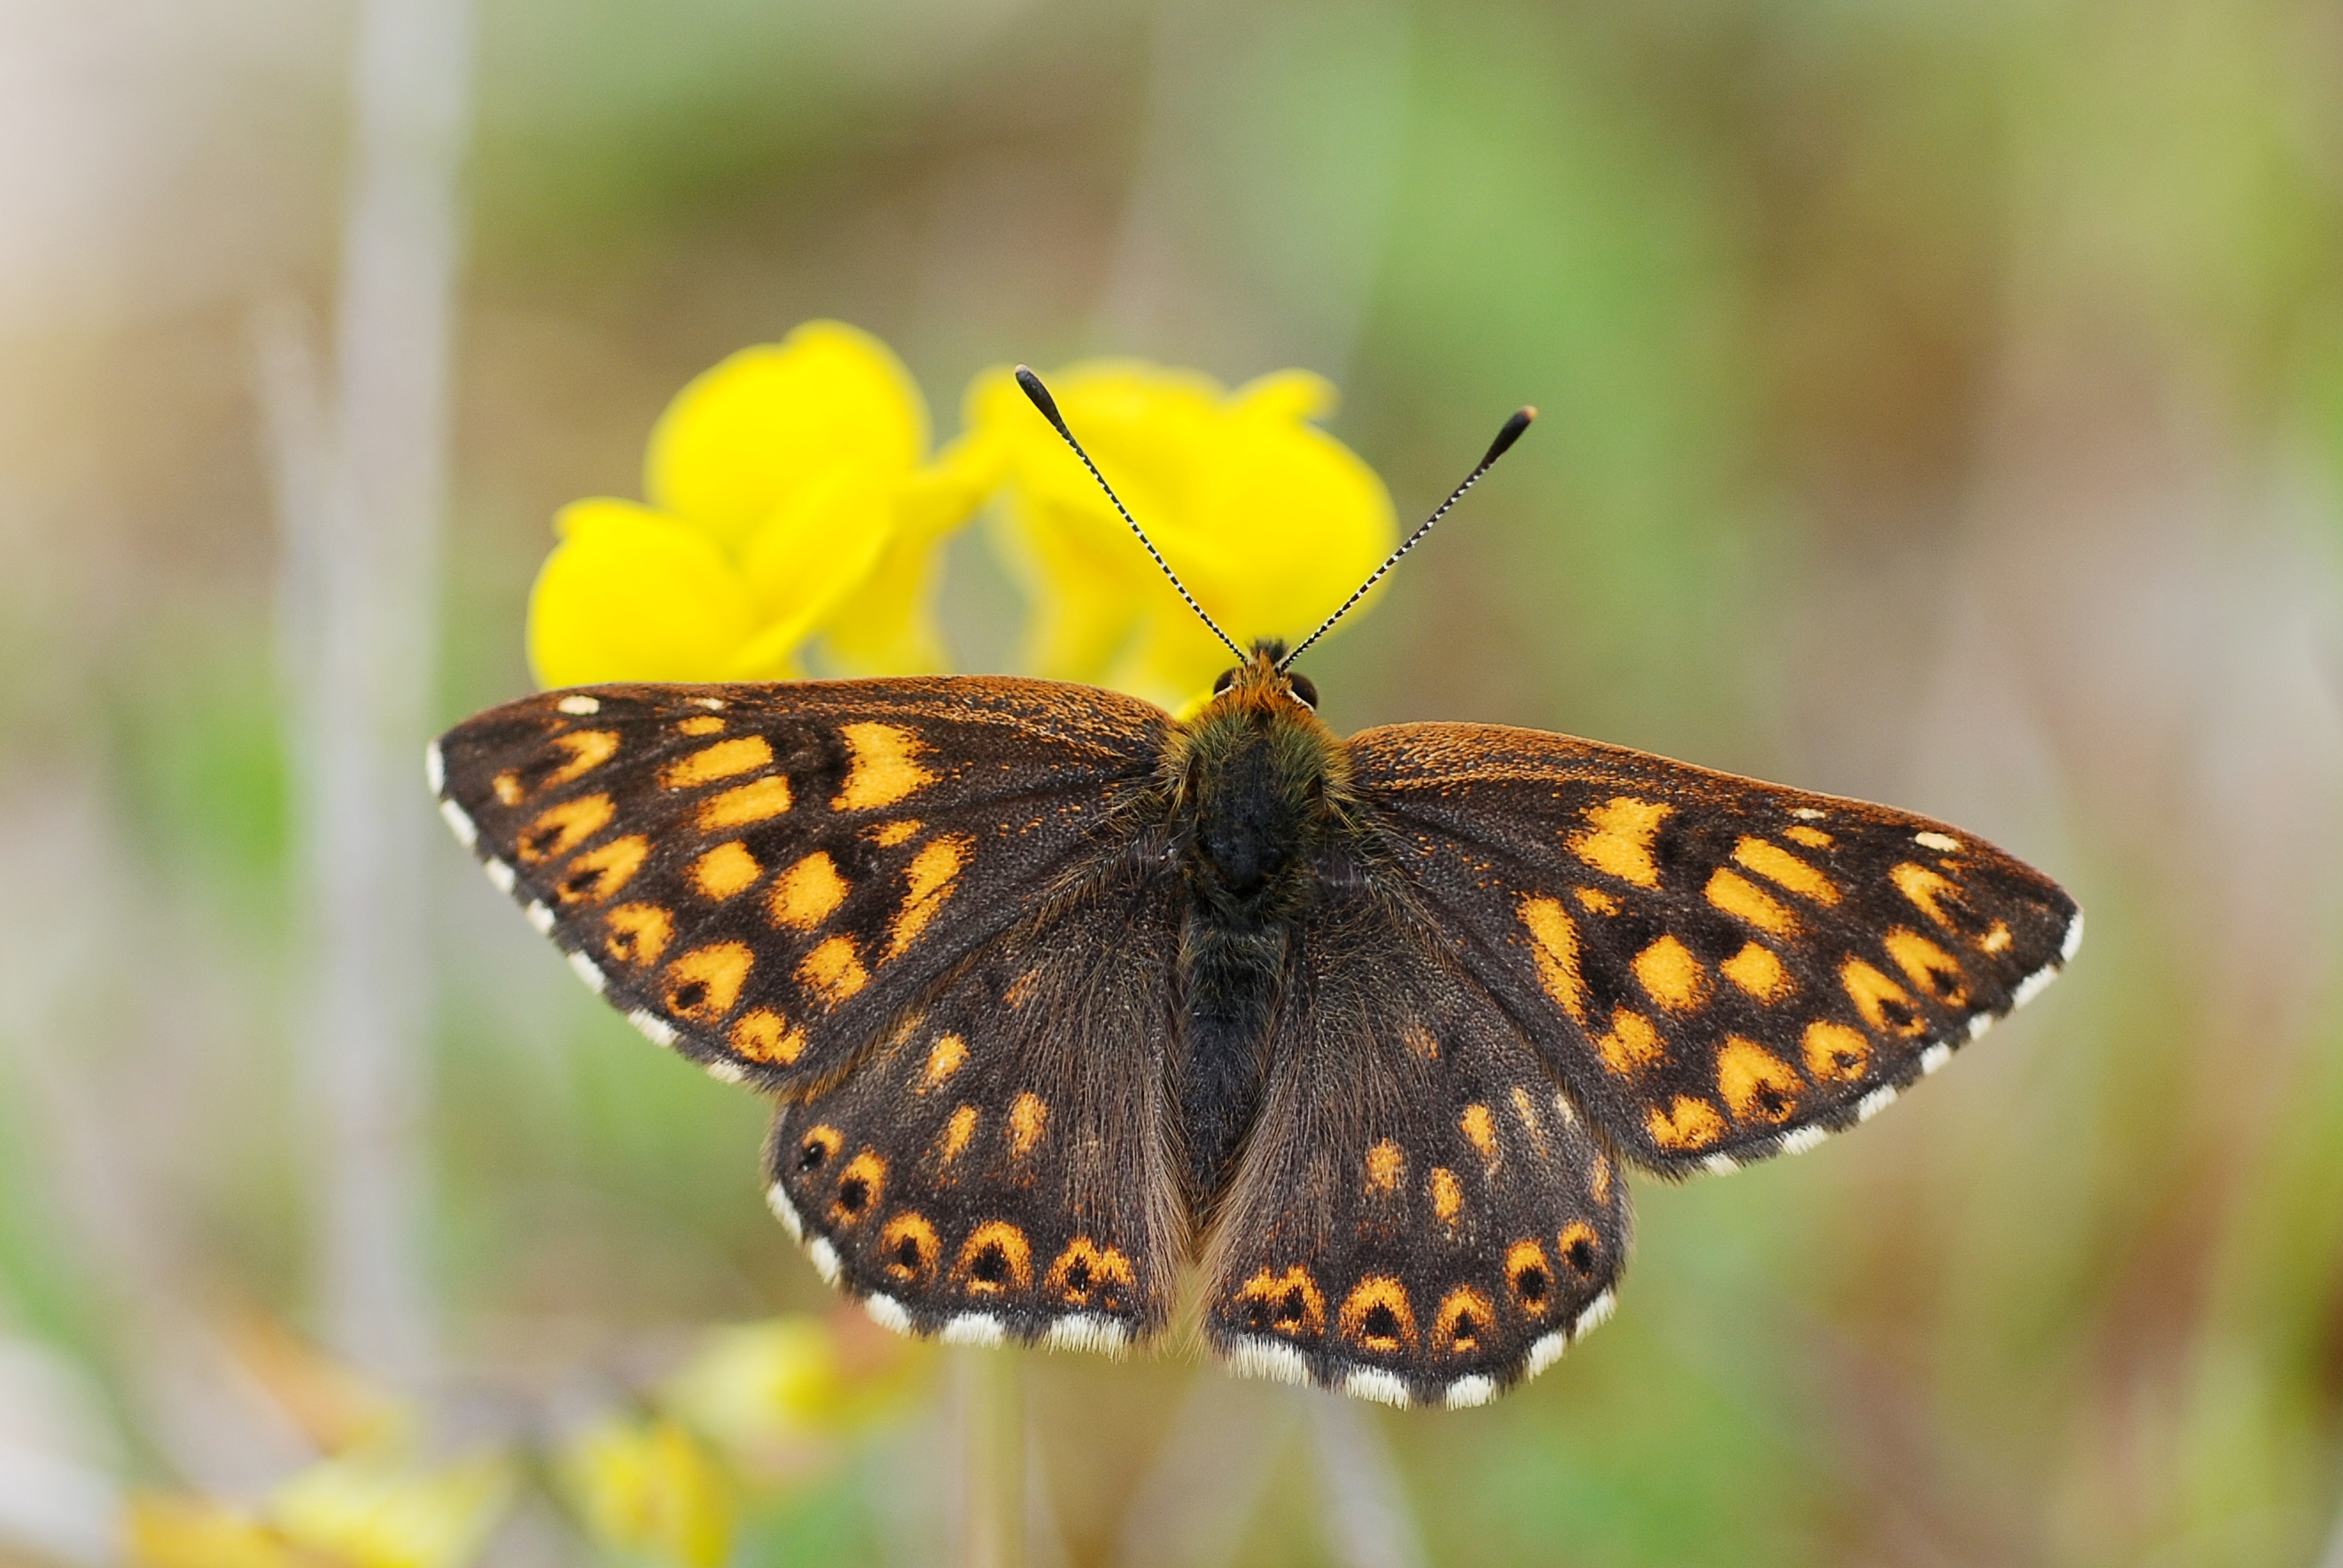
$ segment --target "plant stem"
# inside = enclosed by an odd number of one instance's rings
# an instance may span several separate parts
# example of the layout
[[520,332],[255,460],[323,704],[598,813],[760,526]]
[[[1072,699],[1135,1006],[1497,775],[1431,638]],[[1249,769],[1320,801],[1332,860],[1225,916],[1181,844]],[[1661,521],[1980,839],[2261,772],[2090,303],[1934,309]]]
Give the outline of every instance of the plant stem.
[[964,1347],[956,1350],[954,1371],[960,1510],[955,1561],[964,1568],[1020,1568],[1025,1558],[1025,1428],[1021,1357],[1009,1350]]

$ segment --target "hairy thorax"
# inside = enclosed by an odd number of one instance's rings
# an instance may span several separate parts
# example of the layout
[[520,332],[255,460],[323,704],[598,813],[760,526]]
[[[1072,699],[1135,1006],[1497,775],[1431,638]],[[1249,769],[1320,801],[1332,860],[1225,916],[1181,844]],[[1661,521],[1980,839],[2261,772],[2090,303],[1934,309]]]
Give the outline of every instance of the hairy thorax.
[[1208,1204],[1224,1187],[1259,1108],[1266,1081],[1281,981],[1298,920],[1313,904],[1331,869],[1353,858],[1356,829],[1342,747],[1275,666],[1273,650],[1260,647],[1204,709],[1175,732],[1166,760],[1172,849],[1189,894],[1179,961],[1182,1033],[1171,1065],[1192,1201]]

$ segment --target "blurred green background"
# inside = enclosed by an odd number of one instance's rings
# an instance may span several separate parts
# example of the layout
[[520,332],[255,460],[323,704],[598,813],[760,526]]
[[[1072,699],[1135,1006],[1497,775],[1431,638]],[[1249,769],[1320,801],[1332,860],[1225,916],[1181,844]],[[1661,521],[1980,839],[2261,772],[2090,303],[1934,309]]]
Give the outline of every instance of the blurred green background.
[[[1545,418],[1313,668],[1336,729],[1417,718],[1537,724],[1948,818],[2051,871],[2088,908],[2091,936],[2068,978],[1879,1121],[1795,1161],[1639,1195],[1639,1244],[1613,1325],[1492,1409],[1396,1414],[1228,1382],[1186,1350],[1129,1364],[1023,1353],[1030,1553],[1037,1563],[2343,1564],[2343,11],[2307,0],[1654,0],[1630,5],[1196,0],[478,0],[437,554],[424,559],[429,729],[522,691],[521,608],[559,503],[636,493],[644,433],[678,387],[726,353],[822,315],[869,327],[905,357],[949,435],[960,387],[983,365],[1132,353],[1235,380],[1299,364],[1342,387],[1333,427],[1420,515],[1522,401]],[[646,1045],[584,990],[428,820],[419,771],[393,793],[427,944],[390,981],[419,1018],[382,1149],[338,1142],[311,994],[324,918],[304,799],[303,624],[266,393],[272,344],[330,343],[344,288],[357,13],[305,0],[11,0],[0,8],[0,1563],[107,1561],[99,1520],[125,1484],[255,1497],[315,1452],[250,1365],[255,1326],[313,1341],[427,1400],[458,1434],[552,1431],[642,1387],[696,1329],[830,1301],[757,1196],[760,1105]],[[746,1533],[740,1563],[941,1561],[955,1538],[954,1371],[940,1362],[914,1407]],[[975,531],[955,542],[947,621],[969,668],[1006,658],[1022,610]],[[337,1244],[387,1270],[408,1333],[369,1344],[320,1269]],[[414,1227],[386,1242],[324,1196],[407,1160]],[[575,1530],[539,1509],[498,1536],[490,1563],[592,1562]]]

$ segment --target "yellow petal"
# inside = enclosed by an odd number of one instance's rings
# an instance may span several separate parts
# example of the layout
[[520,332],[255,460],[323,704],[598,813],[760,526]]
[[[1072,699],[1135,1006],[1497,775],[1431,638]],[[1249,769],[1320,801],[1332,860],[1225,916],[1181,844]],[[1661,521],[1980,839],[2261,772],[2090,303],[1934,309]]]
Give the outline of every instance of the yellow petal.
[[964,437],[950,445],[937,461],[903,479],[895,495],[896,530],[869,577],[840,602],[826,618],[824,646],[839,673],[849,675],[931,673],[950,668],[950,658],[935,619],[935,604],[943,573],[943,538],[968,519],[996,483],[1001,465],[998,445]]
[[126,1558],[138,1568],[319,1568],[315,1555],[300,1551],[260,1523],[206,1499],[161,1494],[138,1494],[130,1499],[124,1522],[123,1544]]
[[[1100,362],[1063,370],[1048,378],[1069,423],[1194,597],[1237,642],[1304,636],[1372,571],[1396,540],[1393,508],[1379,479],[1353,452],[1306,421],[1332,410],[1334,391],[1322,378],[1298,370],[1275,373],[1229,394],[1204,377],[1128,362]],[[990,372],[970,387],[969,422],[1008,448],[1011,498],[1001,527],[1003,554],[1034,608],[1026,652],[1042,674],[1107,682],[1172,705],[1208,683],[1232,655],[1172,590],[1087,474],[1004,373]]]
[[427,1469],[412,1466],[399,1451],[360,1449],[307,1467],[279,1487],[266,1503],[267,1519],[287,1541],[364,1568],[459,1568],[476,1557],[504,1513],[512,1491],[511,1467],[499,1457],[488,1456],[453,1466]]
[[541,685],[558,687],[608,680],[699,680],[721,678],[760,621],[748,578],[705,534],[650,509],[622,501],[595,498],[566,507],[556,522],[563,538],[541,568],[530,597],[528,635],[530,663]]
[[749,1452],[772,1442],[838,1428],[851,1398],[832,1330],[819,1318],[795,1315],[709,1331],[699,1352],[670,1381],[665,1389],[668,1407],[735,1452]]
[[706,529],[725,546],[738,548],[772,515],[837,464],[856,464],[890,473],[908,472],[921,459],[929,440],[927,410],[918,387],[892,352],[880,340],[842,323],[814,320],[798,327],[782,343],[741,349],[691,382],[672,401],[652,431],[646,464],[646,494],[652,505]]
[[613,1418],[571,1440],[559,1457],[559,1469],[592,1535],[601,1543],[624,1552],[645,1553],[676,1568],[720,1568],[729,1553],[738,1505],[733,1484],[689,1432],[670,1419],[641,1423]]
[[768,620],[820,622],[840,599],[870,578],[895,533],[899,477],[856,464],[833,467],[779,509],[749,538],[743,554],[743,568]]

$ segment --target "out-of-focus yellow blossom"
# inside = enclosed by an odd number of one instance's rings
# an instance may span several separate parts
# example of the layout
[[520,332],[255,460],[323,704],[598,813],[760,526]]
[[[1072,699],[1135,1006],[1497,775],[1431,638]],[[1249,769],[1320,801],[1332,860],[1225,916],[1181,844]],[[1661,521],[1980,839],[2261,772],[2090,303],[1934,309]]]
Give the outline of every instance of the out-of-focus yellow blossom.
[[646,504],[597,498],[566,507],[555,521],[561,540],[541,569],[529,602],[528,652],[538,678],[548,687],[615,679],[766,678],[799,675],[799,649],[818,635],[841,670],[904,672],[941,668],[944,654],[931,618],[941,538],[969,516],[993,479],[982,448],[963,441],[928,462],[929,419],[920,390],[884,343],[840,322],[800,325],[784,342],[739,351],[685,387],[653,428],[645,467]]
[[839,1439],[900,1403],[924,1360],[918,1347],[870,1325],[858,1312],[842,1319],[794,1315],[714,1330],[706,1336],[701,1350],[668,1382],[661,1393],[664,1408],[714,1441],[747,1473],[768,1483],[788,1480],[819,1468],[835,1455]]
[[[1242,646],[1266,636],[1298,641],[1362,582],[1396,542],[1393,508],[1380,478],[1352,451],[1311,423],[1332,411],[1337,395],[1323,378],[1296,369],[1272,373],[1230,392],[1205,376],[1131,361],[1091,361],[1046,377],[1066,421],[1198,600]],[[1171,589],[1091,479],[1003,369],[983,374],[969,388],[966,418],[971,435],[998,451],[1011,493],[999,532],[1005,554],[1034,608],[1025,661],[1036,674],[1110,685],[1174,706],[1202,691],[1232,658]]]
[[739,1508],[733,1483],[689,1431],[675,1420],[613,1418],[589,1429],[564,1446],[558,1467],[586,1523],[596,1539],[612,1548],[679,1568],[719,1568],[729,1553]]
[[131,1498],[124,1525],[123,1547],[126,1559],[142,1568],[354,1568],[346,1559],[298,1546],[274,1529],[247,1515],[204,1498],[163,1494],[143,1494]]
[[152,1495],[133,1499],[126,1523],[127,1555],[145,1568],[459,1568],[475,1558],[503,1513],[513,1486],[509,1464],[493,1456],[443,1468],[414,1464],[399,1442],[367,1446],[319,1462],[297,1473],[273,1493],[256,1518],[202,1499]]

